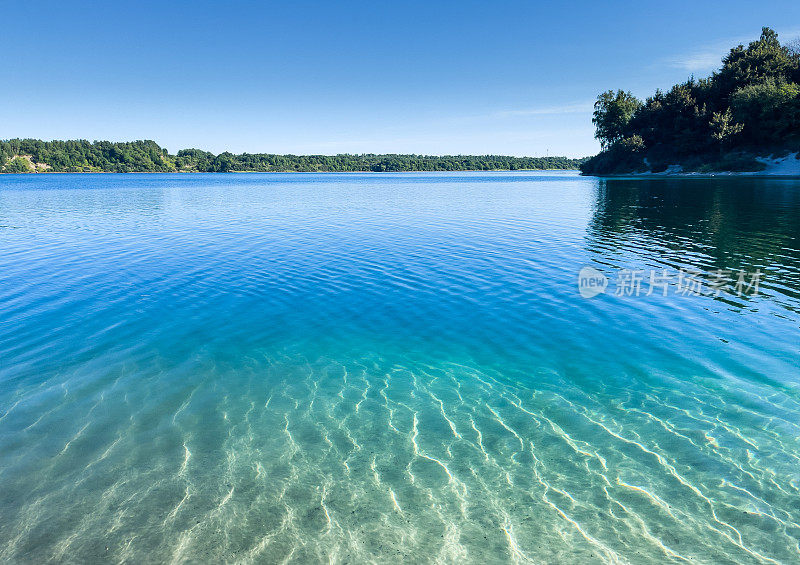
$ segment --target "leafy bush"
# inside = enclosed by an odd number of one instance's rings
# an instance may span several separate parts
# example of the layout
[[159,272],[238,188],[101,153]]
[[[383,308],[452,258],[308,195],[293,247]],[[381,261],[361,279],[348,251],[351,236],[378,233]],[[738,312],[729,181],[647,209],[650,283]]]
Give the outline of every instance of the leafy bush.
[[585,162],[581,167],[582,172],[589,174],[621,174],[631,172],[641,172],[649,169],[644,160],[645,148],[643,139],[639,136],[634,136],[617,141],[611,145],[607,150]]
[[695,169],[699,172],[756,172],[764,170],[767,165],[755,159],[752,155],[739,153],[737,154],[727,154],[718,160],[703,164]]

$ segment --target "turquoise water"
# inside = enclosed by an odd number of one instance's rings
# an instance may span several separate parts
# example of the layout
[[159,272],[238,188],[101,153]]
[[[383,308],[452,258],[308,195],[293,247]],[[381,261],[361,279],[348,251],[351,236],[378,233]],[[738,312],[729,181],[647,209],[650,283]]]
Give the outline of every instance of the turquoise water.
[[[767,179],[601,180],[564,172],[439,174],[111,175],[2,176],[0,188],[0,562],[447,562],[797,563],[800,552],[800,181]],[[759,293],[615,295],[613,281],[620,269],[763,272]],[[587,300],[578,293],[577,272],[590,265],[612,280],[609,292]]]

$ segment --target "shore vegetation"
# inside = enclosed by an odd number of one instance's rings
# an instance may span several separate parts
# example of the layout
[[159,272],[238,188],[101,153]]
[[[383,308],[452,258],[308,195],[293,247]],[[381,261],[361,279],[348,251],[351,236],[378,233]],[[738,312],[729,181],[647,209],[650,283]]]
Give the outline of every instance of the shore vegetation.
[[465,155],[441,156],[394,154],[289,155],[244,153],[238,154],[227,152],[216,154],[198,149],[182,149],[173,155],[153,141],[118,142],[77,140],[67,141],[45,141],[34,139],[11,139],[0,142],[0,171],[6,173],[49,172],[347,172],[370,171],[382,172],[429,171],[577,169],[582,160],[563,157],[519,157],[492,155],[472,156]]
[[666,171],[671,166],[686,171],[757,171],[765,166],[757,157],[789,155],[800,150],[800,43],[781,44],[776,31],[763,27],[760,38],[748,44],[735,46],[723,59],[721,67],[709,77],[698,79],[693,77],[665,92],[659,90],[643,101],[625,90],[607,91],[599,95],[595,104],[593,122],[603,151],[581,164],[584,174],[619,174]]

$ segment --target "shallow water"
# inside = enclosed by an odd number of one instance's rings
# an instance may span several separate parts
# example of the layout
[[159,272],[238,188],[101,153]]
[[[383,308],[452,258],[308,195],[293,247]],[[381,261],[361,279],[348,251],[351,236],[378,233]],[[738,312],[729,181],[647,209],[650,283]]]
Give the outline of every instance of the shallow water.
[[[563,172],[428,174],[66,175],[0,176],[0,562],[118,562],[209,561],[305,562],[424,561],[793,563],[800,554],[800,181],[769,179],[600,180]],[[759,293],[718,293],[616,296],[613,283],[621,269],[763,272]],[[609,292],[587,300],[578,293],[577,274],[586,265],[611,278]]]

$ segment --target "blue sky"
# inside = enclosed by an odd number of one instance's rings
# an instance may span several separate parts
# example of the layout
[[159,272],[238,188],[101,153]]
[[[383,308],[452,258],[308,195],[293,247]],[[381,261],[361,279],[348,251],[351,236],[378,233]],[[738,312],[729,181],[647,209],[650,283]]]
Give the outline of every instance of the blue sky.
[[708,74],[731,45],[757,37],[763,24],[773,27],[786,39],[800,36],[800,5],[799,1],[653,2],[415,2],[148,2],[22,2],[0,1],[0,138],[31,137],[46,139],[153,139],[173,151],[190,146],[214,151],[294,153],[392,152],[437,154],[584,155],[598,151],[591,124],[591,103],[601,90],[622,87],[642,97],[690,76]]

